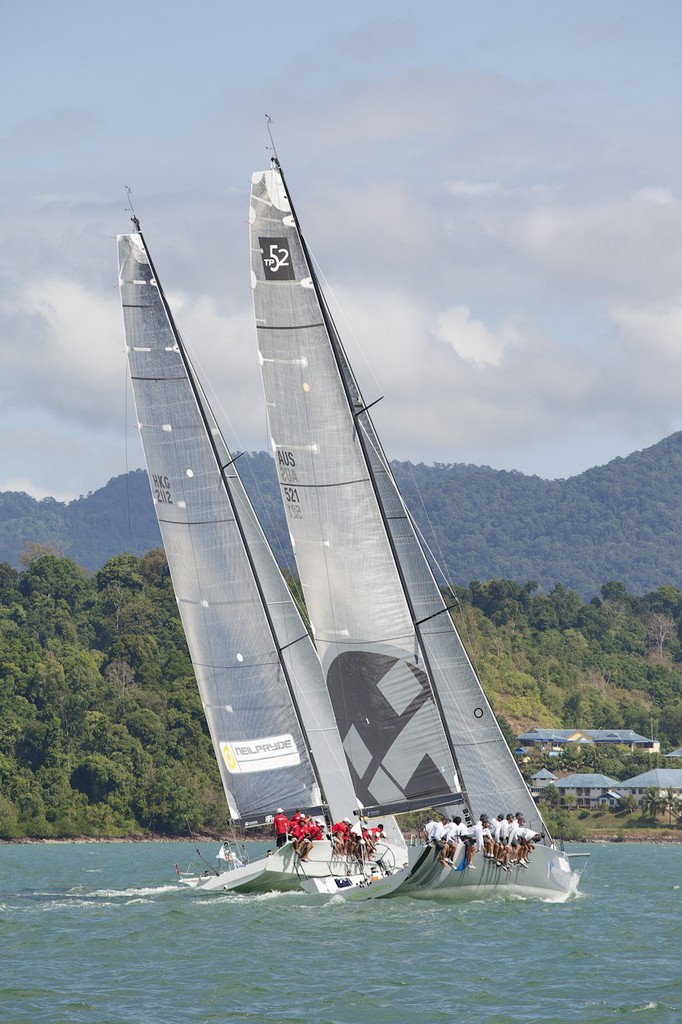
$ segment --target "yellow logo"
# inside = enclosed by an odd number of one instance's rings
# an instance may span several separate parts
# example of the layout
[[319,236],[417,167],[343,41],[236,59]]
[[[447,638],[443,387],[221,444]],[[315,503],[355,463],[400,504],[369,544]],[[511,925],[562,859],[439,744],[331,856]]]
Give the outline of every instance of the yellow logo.
[[238,763],[230,743],[223,742],[221,745],[221,750],[224,760],[229,771],[232,772],[238,771]]

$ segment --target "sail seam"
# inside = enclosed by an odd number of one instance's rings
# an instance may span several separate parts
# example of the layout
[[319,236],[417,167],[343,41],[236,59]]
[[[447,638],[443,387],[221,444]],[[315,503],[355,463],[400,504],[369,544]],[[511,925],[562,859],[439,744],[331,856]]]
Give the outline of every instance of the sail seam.
[[144,376],[131,374],[131,380],[152,381],[158,382],[161,381],[174,381],[185,380],[184,376],[171,376],[167,377],[159,376]]
[[223,518],[225,519],[217,519],[197,520],[181,521],[165,518],[159,516],[159,521],[177,526],[183,526],[183,527],[211,525],[223,523],[231,523],[235,522],[235,519]]
[[256,330],[288,331],[303,330],[314,328],[324,327],[325,326],[323,322],[315,322],[317,323],[295,325],[281,326],[262,324],[256,324]]
[[[346,481],[339,481],[325,484],[317,483],[313,483],[309,484],[301,482],[296,482],[296,487],[302,490],[307,489],[330,489],[336,487],[343,487],[367,482],[369,477],[363,478],[356,478]],[[286,445],[278,445],[277,448],[286,448]],[[291,486],[287,484],[280,484],[281,487]]]

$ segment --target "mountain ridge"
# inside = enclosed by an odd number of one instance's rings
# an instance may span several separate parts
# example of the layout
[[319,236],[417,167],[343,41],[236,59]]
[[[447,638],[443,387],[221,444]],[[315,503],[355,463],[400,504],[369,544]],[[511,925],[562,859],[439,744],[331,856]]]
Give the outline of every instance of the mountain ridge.
[[[666,584],[682,587],[682,430],[653,445],[566,479],[550,480],[513,471],[460,463],[431,465],[396,461],[391,465],[409,509],[449,582],[466,586],[472,579],[506,578],[519,582],[535,580],[547,591],[558,581],[589,599],[609,580],[620,580],[632,593],[644,593]],[[27,544],[50,546],[94,573],[113,555],[126,551],[140,555],[161,543],[145,470],[136,470],[110,479],[103,487],[67,503],[48,498],[37,500],[22,492],[0,492],[0,559],[17,568]],[[250,452],[238,460],[241,475],[282,567],[294,568],[273,462],[268,452]]]

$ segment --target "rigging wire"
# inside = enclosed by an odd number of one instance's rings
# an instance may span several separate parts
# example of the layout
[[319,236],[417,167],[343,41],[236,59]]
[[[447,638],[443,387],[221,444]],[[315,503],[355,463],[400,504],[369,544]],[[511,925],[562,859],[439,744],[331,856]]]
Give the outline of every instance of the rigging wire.
[[[127,521],[130,551],[134,554],[130,484],[129,465],[129,395],[131,386],[129,361],[127,357],[127,348],[124,347],[125,364],[124,375],[124,411],[123,415],[124,443],[125,487],[127,514]],[[124,212],[130,212],[135,217],[131,196],[133,191],[126,185],[128,204]]]
[[125,359],[124,382],[124,409],[123,413],[124,445],[125,488],[127,512],[129,544],[131,553],[134,553],[130,486],[129,463],[129,445],[128,441],[129,427],[128,423],[129,413],[129,363],[126,355]]

